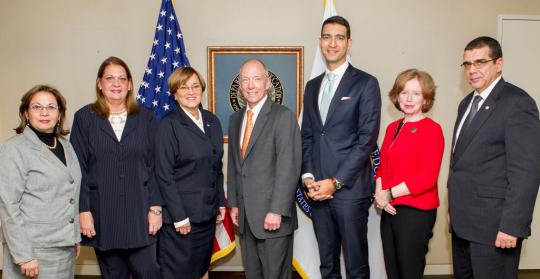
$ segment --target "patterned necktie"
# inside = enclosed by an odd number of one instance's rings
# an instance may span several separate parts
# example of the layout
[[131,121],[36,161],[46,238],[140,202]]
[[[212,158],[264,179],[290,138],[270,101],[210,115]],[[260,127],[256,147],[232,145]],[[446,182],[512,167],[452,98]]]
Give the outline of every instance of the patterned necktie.
[[251,110],[247,110],[247,120],[244,132],[244,136],[242,141],[241,152],[242,158],[245,158],[245,154],[253,128],[253,111]]
[[479,103],[482,99],[483,98],[479,95],[476,95],[474,98],[470,111],[465,122],[465,128],[468,128],[470,124],[475,116],[478,110]]
[[319,109],[320,111],[320,115],[323,123],[325,123],[329,108],[332,98],[332,91],[334,79],[337,76],[333,73],[329,72],[326,76],[327,78],[327,82],[323,90]]

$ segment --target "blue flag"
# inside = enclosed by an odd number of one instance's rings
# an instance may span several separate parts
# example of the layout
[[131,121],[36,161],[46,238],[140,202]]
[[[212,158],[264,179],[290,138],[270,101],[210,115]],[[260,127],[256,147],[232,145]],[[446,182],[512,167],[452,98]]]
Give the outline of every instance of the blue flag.
[[189,66],[187,55],[184,44],[183,36],[172,4],[172,0],[162,0],[161,8],[159,14],[153,43],[147,66],[136,98],[139,105],[152,109],[156,114],[157,118],[161,119],[177,105],[173,97],[174,93],[169,91],[167,80],[171,73],[177,68]]

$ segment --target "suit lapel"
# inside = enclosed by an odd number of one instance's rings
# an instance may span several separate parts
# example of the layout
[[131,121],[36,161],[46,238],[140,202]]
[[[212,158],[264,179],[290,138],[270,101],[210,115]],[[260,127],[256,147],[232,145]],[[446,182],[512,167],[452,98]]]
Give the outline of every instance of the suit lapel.
[[104,133],[109,136],[113,139],[118,142],[118,140],[116,136],[108,119],[104,117],[100,116],[99,117],[96,113],[97,123],[97,124]]
[[66,159],[66,165],[64,165],[60,159],[50,150],[44,144],[30,128],[26,128],[24,131],[26,138],[32,143],[31,148],[39,152],[40,156],[46,159],[50,164],[50,166],[53,166],[60,171],[66,173],[71,177],[71,173],[69,168],[69,164],[68,157],[71,156],[70,150],[66,147],[67,145],[65,141],[57,139],[61,144],[63,148]]
[[[205,140],[209,140],[208,136],[206,136],[204,132],[202,132],[200,128],[195,124],[183,110],[179,105],[175,109],[179,116],[180,122],[183,126],[196,135]],[[204,123],[204,118],[203,120],[203,125]],[[201,116],[202,118],[202,114],[201,112]]]
[[327,115],[326,120],[326,122],[322,124],[325,125],[328,123],[336,109],[338,105],[341,100],[349,90],[348,90],[352,83],[352,74],[353,76],[352,66],[349,65],[343,75],[331,101]]
[[[139,118],[140,113],[136,113],[138,114],[130,115],[128,113],[125,125],[123,130],[122,133],[120,141],[124,141],[124,139],[128,137],[132,132],[136,130],[136,129],[139,125],[140,117]],[[111,128],[112,130],[112,125]]]
[[469,127],[464,130],[462,126],[459,138],[457,140],[454,151],[454,155],[456,159],[463,154],[479,130],[492,114],[496,107],[497,100],[498,100],[503,87],[504,87],[504,81],[505,80],[501,79],[498,84],[494,87],[492,91],[479,109],[471,123]]
[[272,100],[268,96],[258,115],[255,122],[253,129],[246,151],[244,159],[248,157],[254,145],[258,138],[261,134],[268,119],[268,114],[271,110]]
[[323,125],[322,120],[320,114],[319,102],[318,101],[319,97],[318,97],[321,92],[321,86],[325,73],[324,73],[314,79],[313,82],[313,90],[314,90],[312,102],[313,107],[316,108],[316,116],[321,126]]
[[203,120],[203,125],[205,132],[204,134],[210,139],[213,139],[213,135],[214,136],[212,132],[214,124],[215,124],[212,120],[209,115],[203,112],[201,112],[201,116]]

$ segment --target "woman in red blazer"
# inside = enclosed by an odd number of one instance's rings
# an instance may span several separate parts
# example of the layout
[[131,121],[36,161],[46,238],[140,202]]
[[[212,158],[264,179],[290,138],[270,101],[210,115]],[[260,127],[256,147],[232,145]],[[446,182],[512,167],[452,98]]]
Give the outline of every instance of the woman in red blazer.
[[436,210],[439,205],[437,182],[444,146],[444,140],[441,126],[424,115],[433,105],[435,93],[435,86],[432,78],[428,73],[414,69],[404,71],[398,75],[389,96],[395,107],[404,113],[404,117],[392,123],[387,127],[381,151],[381,163],[377,171],[375,200],[378,207],[383,210],[381,221],[381,232],[386,270],[389,279],[400,278],[422,278],[425,265],[425,255],[428,250],[428,243],[433,234],[432,230],[436,219]]

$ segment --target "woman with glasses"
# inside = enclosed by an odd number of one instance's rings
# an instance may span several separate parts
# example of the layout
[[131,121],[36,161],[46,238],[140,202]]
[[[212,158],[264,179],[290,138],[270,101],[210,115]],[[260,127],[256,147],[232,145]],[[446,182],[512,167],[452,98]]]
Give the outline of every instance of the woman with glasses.
[[154,137],[156,130],[156,120],[152,111],[136,106],[133,88],[132,76],[126,63],[117,57],[108,57],[98,69],[95,89],[97,98],[95,102],[82,108],[76,112],[72,130],[71,141],[79,158],[82,172],[82,179],[79,210],[81,223],[82,244],[94,247],[103,278],[126,279],[131,278],[159,278],[159,269],[156,252],[156,234],[161,227],[161,197],[154,177]]
[[425,265],[425,256],[428,250],[428,243],[433,234],[432,230],[436,219],[436,211],[439,204],[437,182],[444,146],[444,139],[440,125],[424,115],[433,106],[436,88],[432,78],[428,73],[413,68],[402,72],[398,75],[389,94],[390,99],[396,108],[403,113],[403,118],[392,123],[387,127],[381,151],[381,163],[377,171],[375,200],[377,206],[383,210],[381,221],[381,233],[386,271],[389,279],[422,278]]
[[223,135],[220,123],[216,116],[200,106],[205,83],[201,75],[191,67],[176,69],[167,80],[170,89],[179,105],[160,122],[156,144],[156,174],[164,203],[163,215],[164,225],[160,233],[159,250],[159,260],[162,279],[183,278],[208,278],[208,270],[211,258],[216,222],[221,222],[225,215],[222,165],[223,147]]
[[64,137],[70,132],[64,128],[66,113],[66,101],[58,90],[46,85],[37,85],[29,90],[22,98],[19,108],[19,125],[15,130],[17,134],[0,147],[0,217],[3,240],[3,278],[26,278],[30,277],[49,278],[74,278],[75,268],[75,258],[79,255],[80,239],[78,208],[81,174],[77,157],[71,145]]

